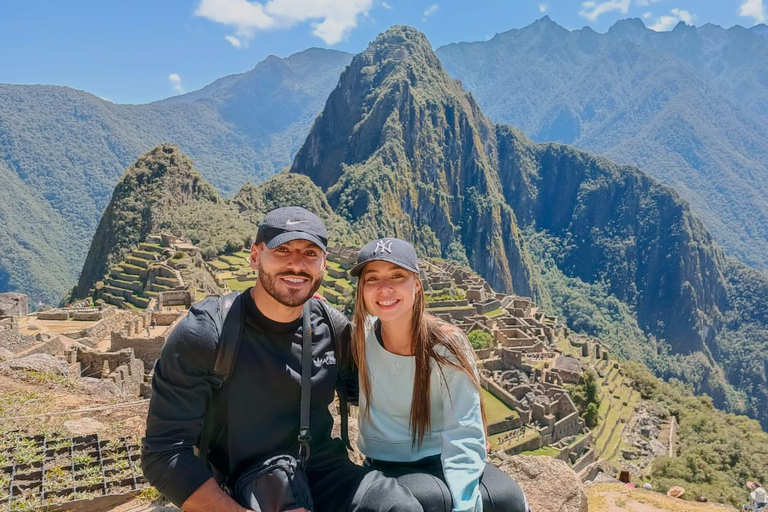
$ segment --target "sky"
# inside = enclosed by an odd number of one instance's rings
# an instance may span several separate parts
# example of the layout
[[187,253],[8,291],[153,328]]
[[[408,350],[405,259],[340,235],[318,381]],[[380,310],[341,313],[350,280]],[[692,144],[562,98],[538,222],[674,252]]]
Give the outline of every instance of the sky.
[[248,71],[269,55],[285,57],[310,47],[324,47],[355,53],[362,51],[380,33],[395,24],[411,25],[425,33],[435,49],[450,42],[488,40],[497,33],[526,26],[545,15],[567,29],[579,29],[588,26],[602,33],[620,19],[639,18],[653,30],[671,30],[680,20],[698,27],[709,22],[727,28],[737,25],[748,27],[768,21],[768,0],[261,0],[0,0],[0,83],[61,85],[86,91],[116,103],[145,103],[196,90],[223,76]]

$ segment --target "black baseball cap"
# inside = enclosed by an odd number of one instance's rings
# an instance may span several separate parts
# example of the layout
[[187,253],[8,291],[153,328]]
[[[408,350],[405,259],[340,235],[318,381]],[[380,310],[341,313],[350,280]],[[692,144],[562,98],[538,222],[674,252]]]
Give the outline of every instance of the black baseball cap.
[[265,242],[268,249],[273,249],[289,241],[300,239],[311,241],[320,247],[323,251],[327,251],[327,232],[323,221],[316,215],[301,207],[292,206],[280,208],[268,212],[258,230],[255,243]]
[[358,276],[362,271],[365,265],[371,261],[384,261],[392,263],[412,272],[419,274],[418,259],[414,247],[406,241],[394,238],[383,238],[369,242],[358,252],[357,263],[350,271],[351,276]]

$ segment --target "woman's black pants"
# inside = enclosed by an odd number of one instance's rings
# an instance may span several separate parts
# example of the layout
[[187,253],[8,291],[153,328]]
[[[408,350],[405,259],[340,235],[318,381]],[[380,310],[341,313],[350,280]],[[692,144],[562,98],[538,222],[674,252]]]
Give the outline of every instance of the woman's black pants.
[[[444,477],[440,455],[435,455],[412,463],[390,462],[367,459],[365,465],[382,472],[385,476],[395,478],[400,485],[409,489],[423,507],[425,512],[452,512],[452,499]],[[491,464],[487,463],[479,485],[483,503],[483,512],[528,512],[527,503],[524,493],[518,484],[507,475]]]

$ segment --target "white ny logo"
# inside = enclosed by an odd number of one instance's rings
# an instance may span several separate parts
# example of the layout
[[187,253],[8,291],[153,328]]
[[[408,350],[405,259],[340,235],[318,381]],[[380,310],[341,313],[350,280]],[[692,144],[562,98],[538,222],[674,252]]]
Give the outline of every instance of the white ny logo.
[[393,240],[389,239],[383,239],[378,241],[374,250],[374,254],[385,251],[388,253],[392,254],[392,246]]

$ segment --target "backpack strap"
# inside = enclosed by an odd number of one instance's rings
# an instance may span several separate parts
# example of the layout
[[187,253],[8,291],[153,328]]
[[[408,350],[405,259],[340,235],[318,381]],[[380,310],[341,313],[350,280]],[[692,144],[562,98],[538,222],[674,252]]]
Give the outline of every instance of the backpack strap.
[[336,388],[337,393],[339,398],[340,430],[342,440],[348,450],[352,450],[348,432],[348,418],[349,414],[348,405],[348,397],[345,378],[343,379],[342,373],[348,363],[348,359],[352,355],[347,353],[345,349],[350,347],[343,347],[344,340],[343,338],[345,331],[349,325],[349,322],[343,314],[331,306],[324,300],[314,299],[320,304],[322,312],[330,327],[336,354],[340,380]]
[[[218,324],[220,327],[216,359],[212,374],[213,395],[225,385],[231,375],[239,345],[245,318],[243,310],[243,300],[240,292],[233,292],[219,298]],[[213,427],[215,414],[213,410],[214,396],[212,396],[206,407],[201,434],[198,452],[198,458],[208,467],[208,454],[210,442],[213,435]],[[213,474],[220,480],[217,474]]]
[[243,309],[243,300],[240,292],[233,292],[220,298],[219,318],[221,327],[217,349],[217,355],[213,374],[218,380],[217,387],[221,388],[228,380],[232,372],[236,355],[238,351],[244,324],[245,316]]
[[299,462],[302,468],[306,468],[306,464],[310,456],[310,443],[311,439],[310,428],[310,411],[311,389],[312,365],[312,333],[310,317],[311,307],[308,300],[303,306],[302,315],[302,349],[301,366],[302,370],[301,379],[300,418],[300,423],[298,439],[299,445]]

